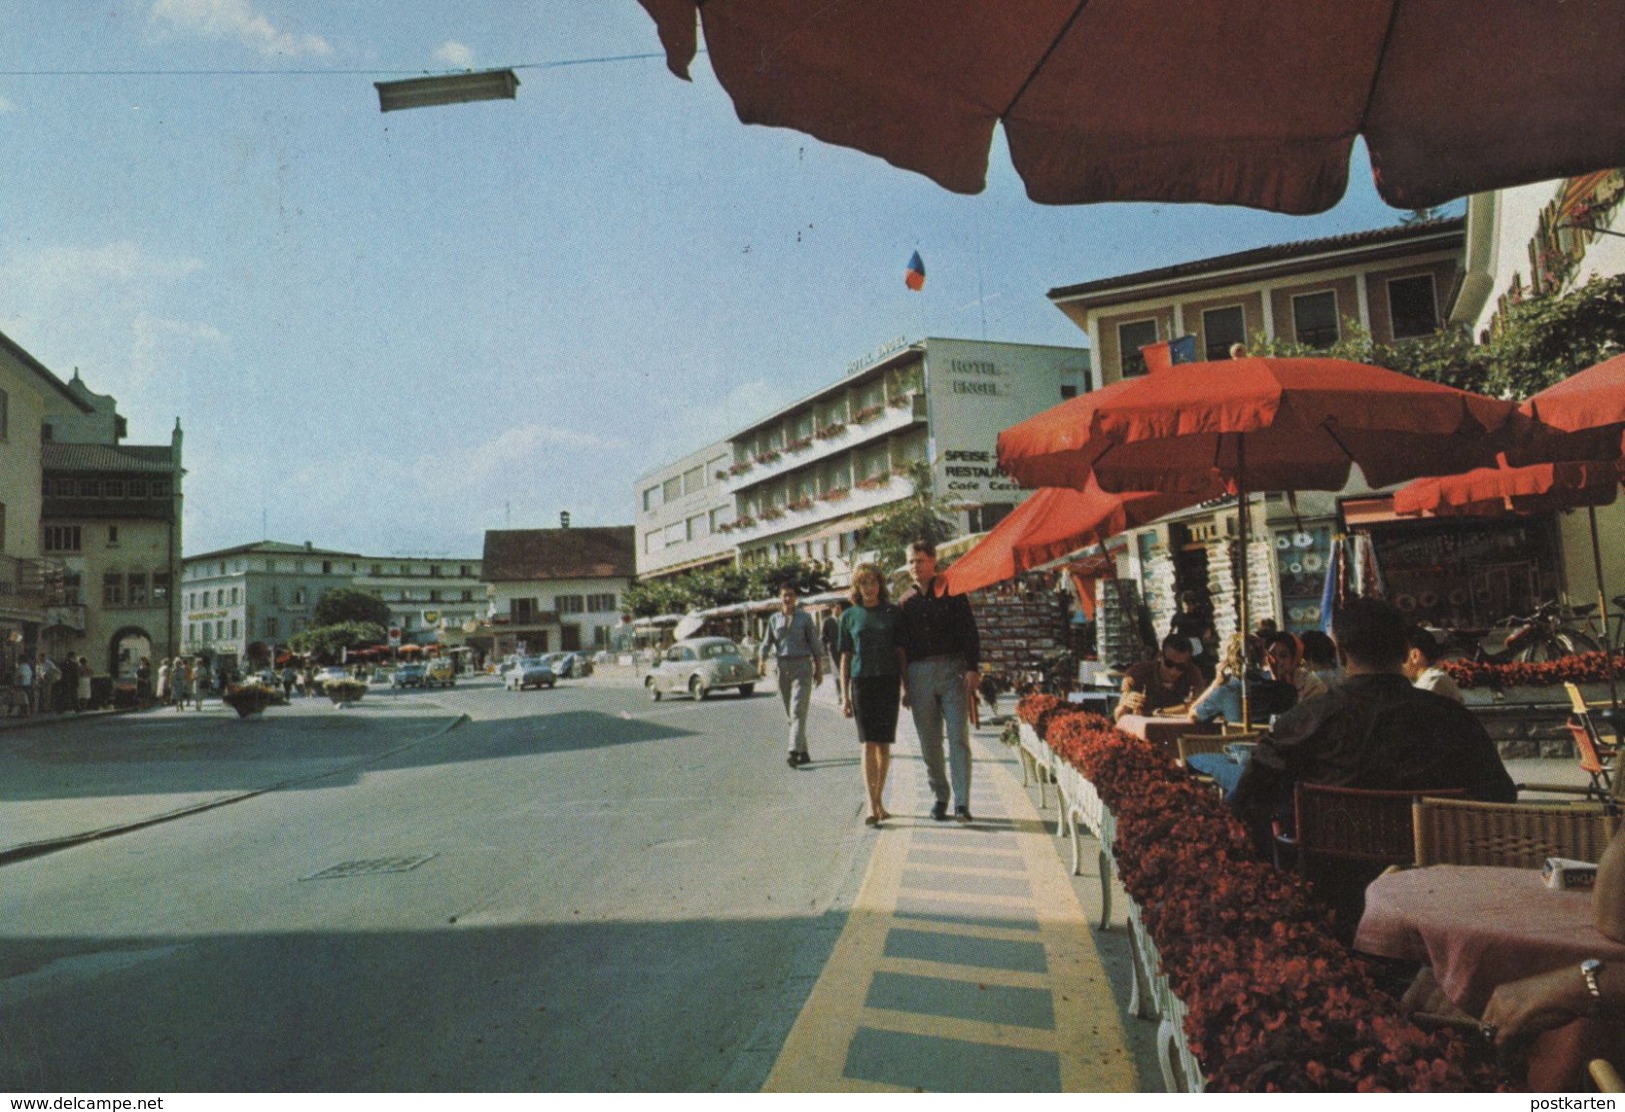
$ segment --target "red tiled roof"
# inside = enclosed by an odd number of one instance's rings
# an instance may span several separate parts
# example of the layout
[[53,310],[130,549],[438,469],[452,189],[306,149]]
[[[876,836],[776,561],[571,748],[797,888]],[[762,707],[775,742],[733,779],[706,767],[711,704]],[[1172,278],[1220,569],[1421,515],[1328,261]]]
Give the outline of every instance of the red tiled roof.
[[484,581],[489,582],[593,578],[632,578],[635,574],[635,534],[632,526],[522,530],[490,530],[486,532],[483,557]]

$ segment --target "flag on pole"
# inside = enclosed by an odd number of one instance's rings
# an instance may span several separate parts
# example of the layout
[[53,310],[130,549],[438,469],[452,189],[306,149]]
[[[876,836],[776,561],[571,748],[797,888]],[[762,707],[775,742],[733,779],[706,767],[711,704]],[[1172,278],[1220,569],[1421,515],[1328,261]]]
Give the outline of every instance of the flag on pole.
[[905,283],[908,288],[915,291],[921,290],[925,282],[926,273],[924,264],[919,253],[915,251],[911,256],[905,276]]

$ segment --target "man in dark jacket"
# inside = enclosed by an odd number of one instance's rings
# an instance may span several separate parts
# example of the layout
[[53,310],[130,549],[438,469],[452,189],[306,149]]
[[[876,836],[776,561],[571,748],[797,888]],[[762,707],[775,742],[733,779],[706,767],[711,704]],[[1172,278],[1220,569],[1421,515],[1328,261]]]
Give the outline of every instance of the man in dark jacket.
[[1297,781],[1366,789],[1411,790],[1463,789],[1471,800],[1514,802],[1517,790],[1479,719],[1460,704],[1413,686],[1401,670],[1408,650],[1407,625],[1399,611],[1382,601],[1362,599],[1351,602],[1336,613],[1332,635],[1345,666],[1345,678],[1323,696],[1303,701],[1282,716],[1258,744],[1230,802],[1261,844],[1268,845],[1270,820],[1288,815]]
[[[951,594],[936,572],[936,547],[929,540],[917,540],[909,546],[909,563],[913,584],[899,602],[905,618],[903,640],[908,663],[902,698],[912,714],[929,783],[935,799],[931,817],[943,822],[948,816],[951,789],[955,821],[970,823],[971,756],[969,742],[970,715],[974,712],[980,677],[979,636],[968,598]],[[944,734],[947,740],[946,769],[944,762]]]

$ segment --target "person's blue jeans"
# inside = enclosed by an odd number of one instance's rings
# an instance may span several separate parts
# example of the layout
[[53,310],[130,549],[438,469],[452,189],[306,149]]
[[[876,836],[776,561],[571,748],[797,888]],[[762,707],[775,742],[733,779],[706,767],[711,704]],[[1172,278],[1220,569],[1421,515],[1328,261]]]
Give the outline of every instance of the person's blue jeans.
[[1217,783],[1226,798],[1233,793],[1241,777],[1244,766],[1227,754],[1210,752],[1193,754],[1186,759],[1186,764],[1193,770],[1208,776]]
[[[909,663],[908,668],[911,712],[932,792],[939,803],[949,803],[951,790],[954,809],[969,809],[971,778],[968,713],[964,677],[967,668],[959,657],[940,657]],[[945,733],[947,742],[946,769],[944,758]]]

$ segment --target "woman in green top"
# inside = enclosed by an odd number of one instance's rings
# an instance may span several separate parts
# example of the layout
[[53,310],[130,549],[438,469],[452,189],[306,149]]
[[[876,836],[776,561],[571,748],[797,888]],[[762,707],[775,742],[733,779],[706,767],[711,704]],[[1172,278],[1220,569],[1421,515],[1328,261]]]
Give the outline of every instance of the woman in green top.
[[902,610],[887,600],[885,580],[877,564],[859,564],[852,573],[851,606],[842,616],[838,638],[843,715],[856,719],[859,739],[864,748],[863,766],[870,808],[865,824],[876,826],[890,816],[883,806],[883,794],[890,763],[890,746],[894,742],[899,711],[901,686],[906,682],[906,659],[902,646]]

